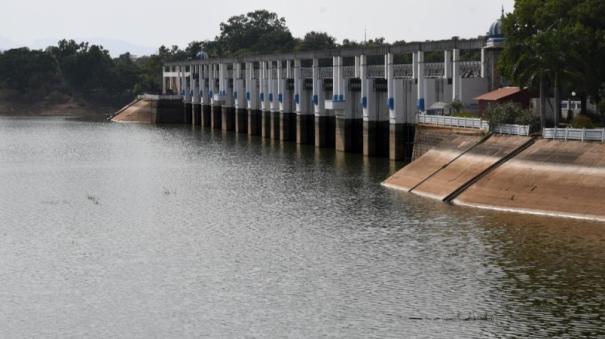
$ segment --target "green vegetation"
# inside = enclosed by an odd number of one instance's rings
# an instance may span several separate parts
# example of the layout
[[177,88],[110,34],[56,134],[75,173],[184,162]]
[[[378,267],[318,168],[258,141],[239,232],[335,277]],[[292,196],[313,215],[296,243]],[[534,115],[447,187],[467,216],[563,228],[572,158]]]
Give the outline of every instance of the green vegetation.
[[573,120],[571,124],[571,127],[576,128],[584,128],[588,129],[595,128],[595,125],[590,117],[586,115],[581,114],[576,116]]
[[[302,51],[343,47],[376,47],[386,45],[385,38],[374,39],[361,43],[346,39],[339,46],[335,38],[326,33],[313,31],[306,34],[302,39],[294,37],[287,26],[284,18],[265,10],[259,10],[243,15],[234,16],[220,24],[220,34],[212,40],[190,42],[185,49],[161,46],[156,54],[137,58],[127,53],[113,59],[107,50],[100,46],[72,40],[63,40],[45,50],[16,49],[0,52],[0,99],[10,102],[35,103],[47,104],[67,101],[71,98],[76,98],[80,102],[117,108],[131,101],[133,97],[144,92],[157,93],[162,89],[161,66],[166,62],[199,58],[202,50],[210,57],[219,57],[255,54],[266,54],[290,51]],[[402,40],[394,44],[403,44]]]
[[446,108],[452,115],[456,116],[464,109],[464,105],[462,101],[456,99],[449,103],[448,103]]
[[489,108],[486,113],[490,126],[496,126],[504,124],[511,124],[528,125],[532,126],[536,125],[536,120],[530,111],[522,108],[522,106],[513,102],[506,102],[494,105]]
[[478,118],[478,115],[475,113],[463,111],[458,112],[454,113],[450,116],[461,118]]
[[[545,107],[545,97],[553,95],[556,103],[560,101],[561,93],[577,92],[585,103],[588,96],[598,104],[604,96],[605,82],[605,11],[605,1],[599,0],[516,0],[514,12],[503,19],[503,29],[506,37],[505,48],[499,61],[499,66],[504,76],[514,81],[517,85],[529,87],[533,91],[539,93],[542,103],[541,107]],[[556,105],[555,123],[560,122],[560,106]],[[541,112],[541,125],[545,124],[544,112]],[[604,110],[601,119],[605,123]],[[583,105],[584,114],[587,106]]]

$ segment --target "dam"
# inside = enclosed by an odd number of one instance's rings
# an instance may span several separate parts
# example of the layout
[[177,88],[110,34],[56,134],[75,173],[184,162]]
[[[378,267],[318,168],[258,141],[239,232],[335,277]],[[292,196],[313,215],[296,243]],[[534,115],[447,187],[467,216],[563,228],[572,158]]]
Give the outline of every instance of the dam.
[[501,33],[494,24],[487,36],[474,39],[457,39],[412,43],[376,48],[340,49],[230,58],[190,60],[166,63],[162,71],[162,94],[141,96],[116,114],[112,120],[122,122],[179,123],[285,142],[313,145],[318,148],[331,148],[341,152],[362,154],[368,157],[380,157],[409,164],[383,182],[384,186],[457,205],[497,210],[605,221],[605,208],[600,197],[604,191],[601,184],[605,166],[605,130],[587,131],[581,130],[543,131],[543,135],[554,134],[553,140],[544,140],[538,133],[530,134],[530,126],[491,126],[481,119],[446,117],[433,113],[456,100],[471,113],[479,111],[477,98],[504,88],[505,82],[497,71],[496,62],[503,46]]
[[165,64],[163,70],[163,92],[161,96],[145,100],[162,102],[152,122],[170,121],[258,136],[270,139],[314,145],[320,148],[334,148],[339,151],[363,154],[372,157],[385,157],[397,161],[411,160],[417,112],[428,111],[434,104],[458,100],[470,107],[476,106],[475,97],[499,86],[499,78],[496,74],[495,59],[500,49],[490,46],[490,38],[482,37],[478,39],[434,41],[366,49],[341,49],[249,57],[182,61]]

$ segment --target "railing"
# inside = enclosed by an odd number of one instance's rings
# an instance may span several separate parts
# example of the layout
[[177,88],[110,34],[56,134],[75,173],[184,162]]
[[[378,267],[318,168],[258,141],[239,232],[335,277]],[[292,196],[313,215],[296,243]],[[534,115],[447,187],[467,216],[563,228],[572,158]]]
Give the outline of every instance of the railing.
[[605,129],[590,129],[554,128],[543,129],[543,138],[548,139],[570,140],[589,141],[597,141],[605,143]]
[[424,76],[427,77],[443,77],[445,71],[444,70],[444,63],[425,63],[425,70],[424,68],[425,73]]
[[460,77],[464,78],[476,78],[481,77],[481,61],[468,61],[464,62],[459,62]]
[[319,78],[324,79],[331,79],[333,76],[333,67],[320,67],[319,70]]
[[308,78],[313,78],[313,69],[309,67],[304,67],[306,68],[301,68],[301,76],[303,79]]
[[385,69],[384,65],[369,65],[367,66],[368,70],[368,78],[379,78],[384,79],[385,77]]
[[161,100],[180,100],[184,97],[181,95],[163,95],[147,94],[137,95],[137,100],[156,100],[154,101]]
[[355,66],[343,66],[343,77],[346,78],[350,79],[351,78],[355,78]]
[[514,135],[525,136],[529,136],[530,132],[530,127],[531,126],[527,125],[505,124],[503,125],[499,125],[494,127],[492,131],[494,133],[501,134]]
[[394,65],[394,77],[397,78],[412,78],[413,76],[413,65],[411,64],[398,64]]
[[489,130],[489,126],[488,122],[483,120],[479,118],[464,118],[445,116],[434,115],[418,114],[417,117],[417,123],[436,125],[440,126],[468,128],[484,130]]

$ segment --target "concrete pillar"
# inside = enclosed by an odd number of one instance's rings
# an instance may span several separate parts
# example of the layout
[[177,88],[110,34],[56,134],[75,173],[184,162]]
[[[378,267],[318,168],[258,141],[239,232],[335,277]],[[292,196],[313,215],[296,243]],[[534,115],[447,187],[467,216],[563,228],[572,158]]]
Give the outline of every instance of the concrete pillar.
[[235,111],[232,94],[233,90],[230,86],[230,82],[234,80],[233,73],[234,75],[233,69],[230,76],[229,71],[229,64],[223,63],[219,65],[220,69],[220,99],[222,104],[221,115],[221,127],[223,131],[235,131]]
[[197,126],[201,126],[201,113],[202,109],[201,106],[200,87],[200,83],[199,79],[201,78],[201,65],[194,65],[192,69],[192,75],[191,79],[192,85],[192,117],[191,121],[192,125]]
[[[193,112],[191,86],[193,82],[193,78],[192,65],[186,65],[184,69],[183,77],[184,101],[184,121],[187,125],[192,123]],[[187,67],[189,67],[189,71],[187,75]]]
[[486,71],[487,67],[486,62],[486,50],[487,49],[483,48],[481,50],[481,76],[482,78],[486,78],[487,76]]
[[246,95],[244,85],[244,81],[245,77],[243,73],[242,64],[238,62],[233,64],[233,73],[234,71],[233,80],[233,97],[235,109],[235,129],[236,133],[244,134],[248,134],[248,112],[246,99]]
[[363,110],[363,154],[370,157],[386,155],[388,144],[388,121],[380,121],[378,108],[377,95],[375,88],[375,80],[368,77],[368,71],[367,56],[363,55],[360,58],[360,74],[362,91],[361,98]]
[[211,112],[212,110],[211,119],[211,127],[214,129],[221,129],[222,119],[222,104],[220,94],[220,86],[217,88],[216,83],[217,79],[220,79],[219,65],[215,64],[211,64],[211,70],[210,87],[212,88],[211,92],[212,96],[211,101]]
[[334,116],[329,115],[325,108],[325,96],[323,84],[323,79],[320,78],[319,59],[313,59],[313,101],[315,117],[315,146],[319,148],[329,148],[334,147],[335,142],[335,138],[334,134],[335,130],[335,126]]
[[278,96],[280,120],[279,124],[280,126],[280,140],[285,141],[296,141],[296,118],[295,109],[293,106],[292,90],[288,88],[288,84],[293,77],[293,69],[291,60],[286,60],[285,63],[285,74],[282,74],[284,71],[280,66],[278,77],[280,79],[278,83]]
[[201,83],[201,102],[202,106],[201,123],[202,127],[211,127],[211,114],[212,116],[211,102],[210,65],[202,65]]
[[281,77],[282,62],[278,60],[279,61],[273,61],[269,64],[271,65],[269,73],[269,91],[270,113],[270,131],[271,139],[276,140],[280,140],[280,104],[278,100],[278,91],[279,83],[281,80],[280,75]]
[[423,112],[427,111],[425,106],[426,104],[425,95],[426,91],[425,80],[425,69],[424,56],[424,52],[418,50],[416,59],[417,61],[417,65],[418,69],[417,76],[417,84],[418,88],[417,91],[418,95],[417,106],[419,112]]
[[354,113],[355,104],[351,97],[348,84],[344,77],[343,57],[334,57],[333,62],[334,66],[333,81],[335,85],[332,98],[332,104],[336,107],[335,112],[335,147],[337,151],[348,152],[361,152],[361,145],[363,125],[361,117],[356,117]]
[[307,99],[310,95],[304,86],[304,79],[302,73],[302,61],[298,59],[294,61],[294,97],[296,116],[296,142],[299,144],[314,144],[314,117],[312,103]]
[[269,93],[270,89],[269,84],[269,78],[271,71],[272,66],[272,62],[265,61],[261,63],[261,73],[262,75],[260,80],[261,84],[261,91],[260,96],[262,113],[261,120],[261,134],[263,138],[271,138],[271,104],[269,98]]
[[452,61],[452,56],[451,51],[447,50],[445,51],[444,52],[444,79],[452,79],[452,64],[451,59]]
[[402,79],[394,79],[394,57],[391,53],[386,56],[386,67],[385,72],[388,84],[388,100],[387,104],[389,111],[389,143],[388,147],[389,153],[389,159],[395,161],[411,160],[413,148],[415,125],[414,126],[416,109],[415,111],[413,90],[414,86],[414,80]]
[[259,79],[255,75],[254,63],[250,62],[246,64],[246,97],[248,108],[248,135],[261,135],[261,114],[259,99]]
[[454,48],[453,53],[453,63],[452,82],[453,80],[452,86],[453,94],[452,96],[453,100],[461,100],[461,90],[460,85],[461,87],[460,65],[459,66],[460,60],[460,50]]

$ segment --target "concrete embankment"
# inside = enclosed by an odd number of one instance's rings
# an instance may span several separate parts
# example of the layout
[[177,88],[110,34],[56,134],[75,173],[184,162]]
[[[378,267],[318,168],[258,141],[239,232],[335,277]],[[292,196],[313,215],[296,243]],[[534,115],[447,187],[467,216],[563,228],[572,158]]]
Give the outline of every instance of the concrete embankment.
[[114,122],[129,122],[148,123],[152,123],[152,112],[151,101],[142,99],[138,99],[126,106],[115,114],[115,115],[111,120]]
[[162,124],[177,123],[183,123],[191,116],[191,112],[187,110],[181,99],[174,99],[172,98],[166,99],[158,97],[142,97],[132,102],[114,114],[110,121],[126,123],[124,122],[151,123]]
[[605,221],[605,145],[600,143],[584,143],[576,141],[563,141],[539,140],[533,145],[509,161],[503,164],[470,187],[452,202],[456,204],[491,209]]
[[454,135],[448,140],[444,140],[433,146],[421,156],[385,181],[385,186],[460,205],[487,209],[576,218],[605,221],[605,145],[600,143],[591,143],[572,141],[537,140],[527,137],[493,135],[482,138]]
[[500,162],[506,161],[507,157],[531,143],[532,139],[527,137],[513,136],[490,136],[485,141],[478,143],[469,150],[455,159],[436,173],[413,189],[414,193],[440,200],[447,201],[451,200],[456,194],[467,187]]
[[414,161],[386,180],[383,184],[388,187],[401,190],[410,191],[469,150],[485,137],[477,131],[460,129],[455,131],[446,128],[430,129],[420,126],[417,130],[415,138]]

